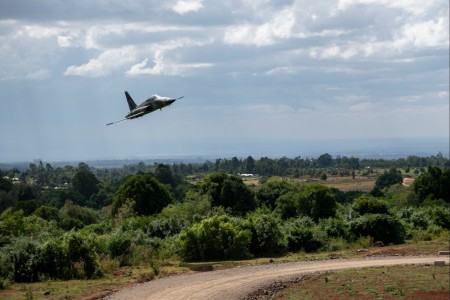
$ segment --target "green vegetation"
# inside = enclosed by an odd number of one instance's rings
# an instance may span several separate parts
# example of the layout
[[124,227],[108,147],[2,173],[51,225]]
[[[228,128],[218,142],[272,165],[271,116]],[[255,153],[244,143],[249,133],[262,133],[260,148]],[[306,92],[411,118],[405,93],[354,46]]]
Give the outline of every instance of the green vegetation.
[[[275,257],[296,253],[317,253],[325,251],[339,251],[380,242],[385,245],[432,240],[449,236],[450,225],[449,194],[450,178],[449,161],[441,155],[423,158],[413,157],[389,161],[339,157],[323,154],[318,159],[294,158],[271,159],[266,157],[256,160],[249,156],[242,160],[235,157],[197,164],[149,164],[141,163],[117,169],[95,169],[82,162],[76,167],[68,166],[55,168],[49,164],[30,164],[27,170],[0,170],[0,289],[8,289],[19,283],[44,282],[50,280],[99,279],[123,267],[146,268],[151,278],[161,273],[161,266],[171,261],[196,262],[259,258],[267,256]],[[251,181],[245,182],[238,173],[253,174]],[[404,177],[415,181],[408,187],[401,184]],[[368,183],[362,191],[356,187],[366,178]],[[340,181],[346,179],[345,189],[340,190]]]

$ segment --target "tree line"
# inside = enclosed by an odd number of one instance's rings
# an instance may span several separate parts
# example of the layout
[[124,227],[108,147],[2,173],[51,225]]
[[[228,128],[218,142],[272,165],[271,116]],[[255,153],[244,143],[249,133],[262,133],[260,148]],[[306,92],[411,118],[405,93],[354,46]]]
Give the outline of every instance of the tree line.
[[[82,162],[76,167],[53,168],[50,164],[31,164],[24,173],[13,169],[0,171],[0,288],[14,282],[32,282],[50,279],[99,278],[113,263],[115,267],[139,265],[149,266],[157,277],[160,263],[168,259],[193,261],[240,259],[297,252],[332,251],[354,247],[369,246],[375,242],[384,244],[401,243],[407,240],[424,240],[449,237],[450,222],[449,203],[450,172],[447,159],[439,155],[422,159],[410,158],[390,161],[374,161],[372,166],[385,164],[387,170],[379,175],[371,192],[351,191],[345,192],[316,183],[310,184],[296,179],[295,170],[344,168],[350,170],[367,167],[368,161],[355,158],[333,158],[327,153],[315,159],[289,158],[271,159],[225,159],[199,164],[139,164],[116,169],[96,169]],[[402,176],[398,169],[400,165],[413,168],[426,168],[418,173],[412,187],[401,186]],[[249,186],[236,174],[254,172],[266,176],[260,184]],[[187,180],[195,174],[197,181]],[[184,169],[190,165],[191,171]]]

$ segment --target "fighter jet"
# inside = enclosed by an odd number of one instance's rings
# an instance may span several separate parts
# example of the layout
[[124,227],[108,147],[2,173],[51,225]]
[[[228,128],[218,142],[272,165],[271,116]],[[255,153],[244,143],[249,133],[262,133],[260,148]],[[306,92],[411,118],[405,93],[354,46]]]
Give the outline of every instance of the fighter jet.
[[131,119],[138,118],[144,115],[152,112],[158,109],[162,109],[164,107],[169,106],[174,102],[184,97],[184,96],[177,98],[178,99],[167,97],[162,97],[155,94],[137,106],[127,91],[125,91],[125,95],[127,100],[130,111],[125,117],[124,119],[106,124],[108,126],[122,121]]

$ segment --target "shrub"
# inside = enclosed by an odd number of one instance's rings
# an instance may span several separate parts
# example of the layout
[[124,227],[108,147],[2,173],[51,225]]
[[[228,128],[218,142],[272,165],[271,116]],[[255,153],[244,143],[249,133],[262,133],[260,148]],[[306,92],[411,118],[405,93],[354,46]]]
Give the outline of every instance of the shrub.
[[443,205],[439,206],[429,207],[427,211],[428,216],[432,223],[441,227],[448,230],[450,229],[450,209],[449,205]]
[[337,205],[336,199],[328,187],[318,184],[314,184],[306,187],[305,190],[300,193],[296,199],[296,205],[298,214],[309,216],[316,221],[322,218],[334,217],[336,213]]
[[386,172],[378,177],[375,183],[375,187],[381,190],[382,189],[386,187],[390,187],[392,185],[396,184],[400,184],[403,182],[403,178],[401,174],[397,172],[398,171],[394,168],[390,170],[388,171],[390,172]]
[[[64,238],[64,242],[67,246],[67,255],[71,263],[72,277],[81,278],[94,278],[99,277],[103,274],[97,260],[97,254],[95,250],[96,246],[90,236],[83,235],[79,233],[73,232],[69,232]],[[81,265],[81,268],[77,269],[77,265]]]
[[328,237],[338,238],[339,237],[348,240],[350,236],[349,230],[349,226],[347,223],[340,219],[336,218],[330,218],[326,219],[322,219],[319,221],[319,225],[321,229],[325,232]]
[[395,218],[389,215],[379,214],[366,214],[352,221],[350,225],[350,229],[353,234],[357,237],[363,236],[361,237],[369,236],[373,237],[374,242],[381,241],[385,244],[392,243],[396,243],[396,244],[404,242],[405,236],[405,229],[401,223]]
[[297,194],[297,193],[292,191],[282,195],[276,200],[275,205],[276,206],[275,211],[279,213],[282,219],[286,220],[287,219],[292,218],[297,216],[295,199]]
[[290,181],[281,179],[277,177],[272,177],[266,182],[262,184],[257,188],[255,196],[259,206],[266,206],[270,208],[274,208],[277,200],[280,196],[284,195],[290,192],[298,192],[299,188]]
[[130,237],[126,234],[121,232],[113,235],[110,238],[107,245],[108,251],[112,258],[115,258],[129,254],[129,252],[132,241]]
[[42,271],[45,275],[47,277],[55,279],[71,279],[71,263],[67,254],[68,250],[65,244],[59,239],[53,239],[48,241],[43,245],[42,250],[41,256],[42,260]]
[[150,222],[146,227],[146,232],[149,237],[154,237],[163,238],[177,234],[187,227],[187,222],[183,222],[183,220],[172,218],[165,218],[161,219],[156,219]]
[[367,196],[365,195],[356,199],[353,206],[353,210],[356,212],[360,215],[371,214],[390,214],[386,203],[382,199],[371,196]]
[[312,252],[316,251],[323,246],[323,242],[314,235],[314,230],[312,226],[309,226],[300,220],[298,219],[287,223],[286,225],[287,237],[287,241],[288,249],[295,252],[302,250],[306,252]]
[[41,262],[41,252],[38,244],[26,238],[17,238],[10,244],[2,249],[2,256],[0,270],[0,276],[8,278],[15,282],[34,282],[38,281],[39,277]]
[[252,234],[251,244],[250,248],[252,254],[257,255],[279,254],[286,250],[286,240],[282,225],[281,219],[276,214],[271,212],[267,209],[259,209],[248,215],[246,220],[244,222],[244,228],[248,229]]
[[179,237],[180,249],[180,256],[183,260],[188,261],[223,260],[245,258],[249,256],[249,247],[251,239],[251,235],[250,231],[241,229],[238,225],[237,220],[226,215],[214,216],[198,223],[189,228],[182,231]]

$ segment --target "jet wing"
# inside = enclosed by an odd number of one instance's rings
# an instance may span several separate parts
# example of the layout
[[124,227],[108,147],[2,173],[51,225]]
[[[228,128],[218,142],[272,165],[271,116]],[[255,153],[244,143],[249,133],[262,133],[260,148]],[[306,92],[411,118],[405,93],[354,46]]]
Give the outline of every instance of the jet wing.
[[131,114],[133,115],[129,116],[129,118],[136,118],[146,114],[150,112],[147,111],[142,111],[135,114]]
[[116,121],[106,124],[106,126],[121,122],[125,120],[127,120],[127,118],[126,118]]

